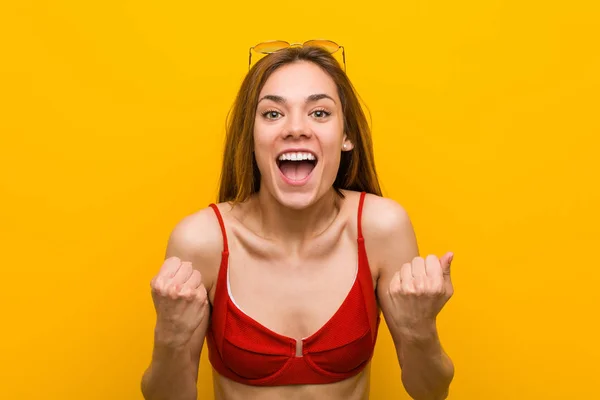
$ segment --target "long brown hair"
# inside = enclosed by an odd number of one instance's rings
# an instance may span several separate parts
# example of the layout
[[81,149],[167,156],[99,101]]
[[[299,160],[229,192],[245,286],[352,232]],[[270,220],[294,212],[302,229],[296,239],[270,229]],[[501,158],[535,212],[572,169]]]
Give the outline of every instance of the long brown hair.
[[270,75],[281,66],[300,60],[312,62],[322,68],[335,81],[341,102],[344,119],[344,130],[354,147],[351,151],[342,152],[339,169],[333,187],[341,197],[340,189],[363,191],[381,196],[381,192],[375,167],[370,127],[361,106],[355,89],[337,60],[326,50],[316,47],[294,47],[275,52],[259,60],[248,73],[243,81],[232,108],[227,128],[221,175],[218,201],[237,203],[247,200],[251,195],[259,190],[261,176],[254,155],[254,123],[259,94]]

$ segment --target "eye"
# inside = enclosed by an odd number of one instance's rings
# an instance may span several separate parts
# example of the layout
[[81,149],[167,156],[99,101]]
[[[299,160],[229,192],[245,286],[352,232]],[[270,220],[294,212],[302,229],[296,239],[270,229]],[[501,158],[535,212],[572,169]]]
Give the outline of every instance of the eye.
[[318,119],[322,119],[326,117],[331,115],[331,113],[326,111],[326,110],[321,109],[319,110],[314,110],[312,114]]
[[277,111],[273,110],[269,110],[262,113],[262,116],[267,119],[277,119],[281,114]]

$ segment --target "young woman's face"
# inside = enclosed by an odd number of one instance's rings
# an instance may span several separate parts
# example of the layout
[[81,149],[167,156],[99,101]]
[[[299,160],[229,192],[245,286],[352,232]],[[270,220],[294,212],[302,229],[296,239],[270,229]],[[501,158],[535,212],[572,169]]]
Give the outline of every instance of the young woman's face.
[[345,136],[342,109],[336,86],[332,78],[318,66],[309,62],[296,62],[281,67],[270,76],[259,95],[254,127],[255,156],[261,175],[261,190],[267,190],[282,204],[290,208],[301,209],[313,203],[332,187],[339,168],[341,151],[351,151],[352,145]]

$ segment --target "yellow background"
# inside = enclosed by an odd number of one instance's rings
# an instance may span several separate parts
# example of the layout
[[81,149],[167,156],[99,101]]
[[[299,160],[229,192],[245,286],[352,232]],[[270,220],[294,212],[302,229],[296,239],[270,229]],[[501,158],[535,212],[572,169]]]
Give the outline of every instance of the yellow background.
[[[5,1],[0,7],[0,238],[2,259],[0,353],[0,394],[4,399],[141,399],[139,380],[150,359],[154,318],[148,284],[162,262],[168,232],[179,219],[215,200],[226,116],[247,67],[248,47],[262,40],[330,38],[346,46],[348,73],[372,113],[377,168],[386,194],[403,204],[412,216],[423,254],[454,251],[455,295],[439,317],[440,336],[457,369],[450,399],[590,399],[598,395],[600,246],[599,135],[600,92],[599,11],[596,1],[421,1],[348,3],[340,0],[321,2],[110,1]],[[387,329],[383,325],[373,365],[372,399],[408,398],[400,384],[399,371]],[[201,364],[200,393],[213,397],[205,351]]]

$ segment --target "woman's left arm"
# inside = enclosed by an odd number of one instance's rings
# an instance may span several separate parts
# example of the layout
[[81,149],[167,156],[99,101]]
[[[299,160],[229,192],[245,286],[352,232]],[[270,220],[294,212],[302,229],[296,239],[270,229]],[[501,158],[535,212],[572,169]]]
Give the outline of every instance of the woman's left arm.
[[436,325],[436,317],[454,292],[450,278],[450,263],[454,254],[447,253],[439,259],[435,256],[420,257],[417,242],[412,224],[407,214],[401,206],[388,199],[379,199],[386,203],[378,207],[380,223],[374,229],[379,240],[376,245],[379,274],[377,286],[377,295],[380,306],[394,342],[401,370],[401,380],[408,394],[415,400],[439,400],[448,398],[449,388],[454,376],[454,366],[450,358],[442,348]]

